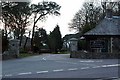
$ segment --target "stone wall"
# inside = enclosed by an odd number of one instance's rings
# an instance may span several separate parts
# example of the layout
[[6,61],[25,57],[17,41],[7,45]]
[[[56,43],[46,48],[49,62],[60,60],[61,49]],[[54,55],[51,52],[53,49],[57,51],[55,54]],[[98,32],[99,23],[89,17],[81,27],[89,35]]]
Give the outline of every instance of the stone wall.
[[88,53],[84,52],[71,52],[70,54],[70,58],[75,58],[88,59],[120,59],[120,52],[116,53],[96,53],[86,52]]
[[2,55],[2,59],[4,60],[14,58],[18,58],[19,56],[19,40],[15,39],[11,40],[9,40],[9,47],[8,51],[4,51]]

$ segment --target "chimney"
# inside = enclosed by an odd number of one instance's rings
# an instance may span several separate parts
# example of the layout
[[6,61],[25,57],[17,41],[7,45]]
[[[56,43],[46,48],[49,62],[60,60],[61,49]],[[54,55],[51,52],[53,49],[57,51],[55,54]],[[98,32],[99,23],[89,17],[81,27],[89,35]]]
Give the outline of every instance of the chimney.
[[112,4],[110,3],[108,3],[106,7],[106,18],[112,18]]

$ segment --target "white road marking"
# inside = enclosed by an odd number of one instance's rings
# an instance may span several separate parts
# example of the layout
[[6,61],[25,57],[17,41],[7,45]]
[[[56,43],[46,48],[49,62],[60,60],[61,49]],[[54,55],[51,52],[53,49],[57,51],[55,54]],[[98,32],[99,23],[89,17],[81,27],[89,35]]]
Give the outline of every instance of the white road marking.
[[116,78],[120,79],[119,77],[110,77],[112,78]]
[[36,72],[37,74],[42,73],[47,73],[49,71],[40,71]]
[[84,63],[86,62],[87,63],[99,62],[104,62],[101,60],[96,61],[90,60],[84,60],[82,61],[78,61]]
[[120,66],[120,64],[114,64],[110,65],[103,65],[100,67],[115,67]]
[[43,60],[46,60],[44,56]]
[[103,65],[100,67],[109,67],[107,65]]
[[50,57],[55,56],[57,55],[52,55],[50,54],[46,56],[41,59],[45,60]]
[[89,69],[89,67],[82,67],[84,68],[80,68],[83,69]]
[[111,65],[107,65],[110,67],[116,66],[120,66],[120,64],[115,64]]
[[87,60],[85,61],[78,61],[81,62],[96,62],[91,60]]
[[72,64],[76,64],[78,63],[69,62],[57,61],[55,62],[64,63]]
[[95,66],[91,68],[97,68],[104,67],[102,68],[109,67],[115,67],[120,66],[120,64],[114,64],[110,65],[107,65]]
[[94,68],[100,68],[100,66],[93,66],[95,67],[91,67]]
[[57,70],[53,70],[53,72],[56,72],[63,71],[63,69],[59,69]]
[[71,68],[67,70],[73,71],[71,70],[77,70],[79,68]]
[[4,76],[9,77],[13,75],[11,74],[8,74]]
[[25,73],[18,73],[18,75],[22,75],[29,74],[33,74],[31,72],[27,72]]

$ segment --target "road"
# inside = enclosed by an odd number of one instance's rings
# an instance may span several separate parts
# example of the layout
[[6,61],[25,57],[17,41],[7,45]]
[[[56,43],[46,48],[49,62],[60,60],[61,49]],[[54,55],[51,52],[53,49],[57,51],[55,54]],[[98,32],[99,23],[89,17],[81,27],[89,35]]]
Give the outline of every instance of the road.
[[119,65],[118,59],[81,59],[69,58],[69,54],[43,54],[41,55],[33,56],[21,59],[11,60],[3,61],[2,64],[2,75],[0,75],[4,78],[2,79],[6,78],[10,78],[15,80],[15,78],[49,78],[83,78],[92,78],[97,80],[98,79],[115,79],[120,80],[118,79],[119,75],[119,72],[118,72],[120,64]]

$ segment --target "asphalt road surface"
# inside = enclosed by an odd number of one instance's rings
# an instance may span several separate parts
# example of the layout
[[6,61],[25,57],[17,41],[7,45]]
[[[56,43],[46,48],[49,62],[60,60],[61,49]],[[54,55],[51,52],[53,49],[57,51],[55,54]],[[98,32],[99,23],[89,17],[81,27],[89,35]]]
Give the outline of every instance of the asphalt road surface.
[[81,79],[86,78],[90,80],[91,79],[98,80],[102,79],[100,80],[120,80],[119,77],[119,70],[120,64],[118,59],[81,59],[69,58],[69,54],[41,54],[43,55],[34,56],[21,59],[10,60],[4,61],[2,63],[2,75],[0,75],[1,76],[3,77],[3,80],[5,79],[9,79],[9,80],[13,79],[16,80],[16,78],[22,78],[27,79],[27,78],[31,79],[32,78],[34,80],[34,78],[42,78],[39,80],[44,79],[46,79],[51,78],[52,80],[57,79],[57,80],[61,78],[63,80],[63,77],[65,80],[68,79],[72,79],[72,78],[80,80]]

